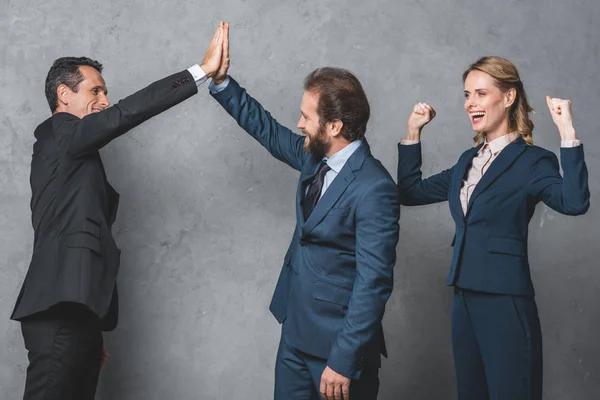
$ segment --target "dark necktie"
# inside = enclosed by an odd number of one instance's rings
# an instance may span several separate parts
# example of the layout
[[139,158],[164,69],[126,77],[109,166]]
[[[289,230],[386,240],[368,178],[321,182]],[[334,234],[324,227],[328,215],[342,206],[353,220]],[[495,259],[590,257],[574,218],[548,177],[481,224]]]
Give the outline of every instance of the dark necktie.
[[307,220],[318,201],[321,193],[324,181],[325,174],[331,169],[323,160],[317,173],[311,182],[307,193],[302,204],[303,215],[305,220]]

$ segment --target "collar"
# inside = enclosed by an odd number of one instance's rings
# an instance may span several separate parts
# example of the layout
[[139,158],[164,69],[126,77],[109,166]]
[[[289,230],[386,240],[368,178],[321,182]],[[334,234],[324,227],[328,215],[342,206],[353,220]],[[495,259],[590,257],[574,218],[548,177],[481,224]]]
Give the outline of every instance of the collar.
[[324,157],[323,159],[327,164],[335,173],[339,173],[342,168],[346,163],[353,153],[358,149],[362,142],[361,140],[355,140],[345,147],[334,154],[330,157]]
[[503,150],[507,146],[514,141],[520,136],[519,132],[515,132],[511,132],[507,134],[488,142],[486,138],[484,144],[478,152],[480,155],[483,149],[486,145],[491,149],[492,154],[496,154]]

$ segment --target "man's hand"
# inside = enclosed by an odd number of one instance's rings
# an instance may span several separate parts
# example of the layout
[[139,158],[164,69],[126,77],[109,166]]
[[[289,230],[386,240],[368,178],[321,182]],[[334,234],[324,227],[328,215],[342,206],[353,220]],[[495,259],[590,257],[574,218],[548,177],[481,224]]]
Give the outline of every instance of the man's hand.
[[222,50],[221,57],[220,66],[217,71],[213,77],[213,82],[217,85],[222,83],[227,77],[228,69],[230,65],[229,48],[229,26],[228,22],[224,22],[223,33]]
[[218,27],[206,53],[201,65],[200,66],[205,73],[208,77],[212,77],[219,68],[221,64],[222,54],[223,48],[224,26],[224,22],[220,21],[219,27]]
[[320,393],[324,400],[350,400],[350,386],[351,380],[336,372],[327,366],[324,371],[321,377],[320,388]]

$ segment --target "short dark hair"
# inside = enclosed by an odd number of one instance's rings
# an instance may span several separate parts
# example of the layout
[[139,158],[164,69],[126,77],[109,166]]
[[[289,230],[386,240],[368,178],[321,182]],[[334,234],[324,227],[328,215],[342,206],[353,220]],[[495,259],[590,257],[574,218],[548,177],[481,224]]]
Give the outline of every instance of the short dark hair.
[[304,84],[305,91],[314,92],[319,95],[318,106],[318,112],[321,126],[339,119],[343,124],[341,135],[350,142],[364,138],[367,124],[370,116],[370,106],[365,91],[356,76],[346,69],[330,67],[323,67],[315,70],[306,77]]
[[47,75],[45,83],[45,93],[48,104],[53,113],[58,106],[57,88],[63,83],[70,88],[73,92],[77,92],[79,85],[84,79],[79,69],[80,66],[89,66],[101,73],[103,68],[102,64],[95,60],[85,57],[63,57],[55,60]]

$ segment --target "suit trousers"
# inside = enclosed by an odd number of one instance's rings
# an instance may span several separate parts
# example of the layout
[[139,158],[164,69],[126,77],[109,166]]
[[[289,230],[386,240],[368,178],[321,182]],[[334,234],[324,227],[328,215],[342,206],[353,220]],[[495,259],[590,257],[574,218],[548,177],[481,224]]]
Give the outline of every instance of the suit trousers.
[[459,400],[542,400],[542,341],[540,324],[535,301],[533,297],[485,293],[455,288],[452,315],[452,339]]
[[[321,400],[322,398],[319,392],[321,376],[327,364],[327,360],[304,353],[290,345],[286,337],[286,327],[284,322],[275,365],[275,387],[274,400]],[[361,374],[360,379],[351,381],[350,390],[350,396],[352,400],[376,400],[379,388],[378,368],[371,368],[365,367]]]
[[83,305],[72,303],[61,303],[45,311],[27,317],[21,321],[22,332],[29,359],[24,396],[24,400],[94,400],[99,375],[103,345],[103,339],[98,318]]

